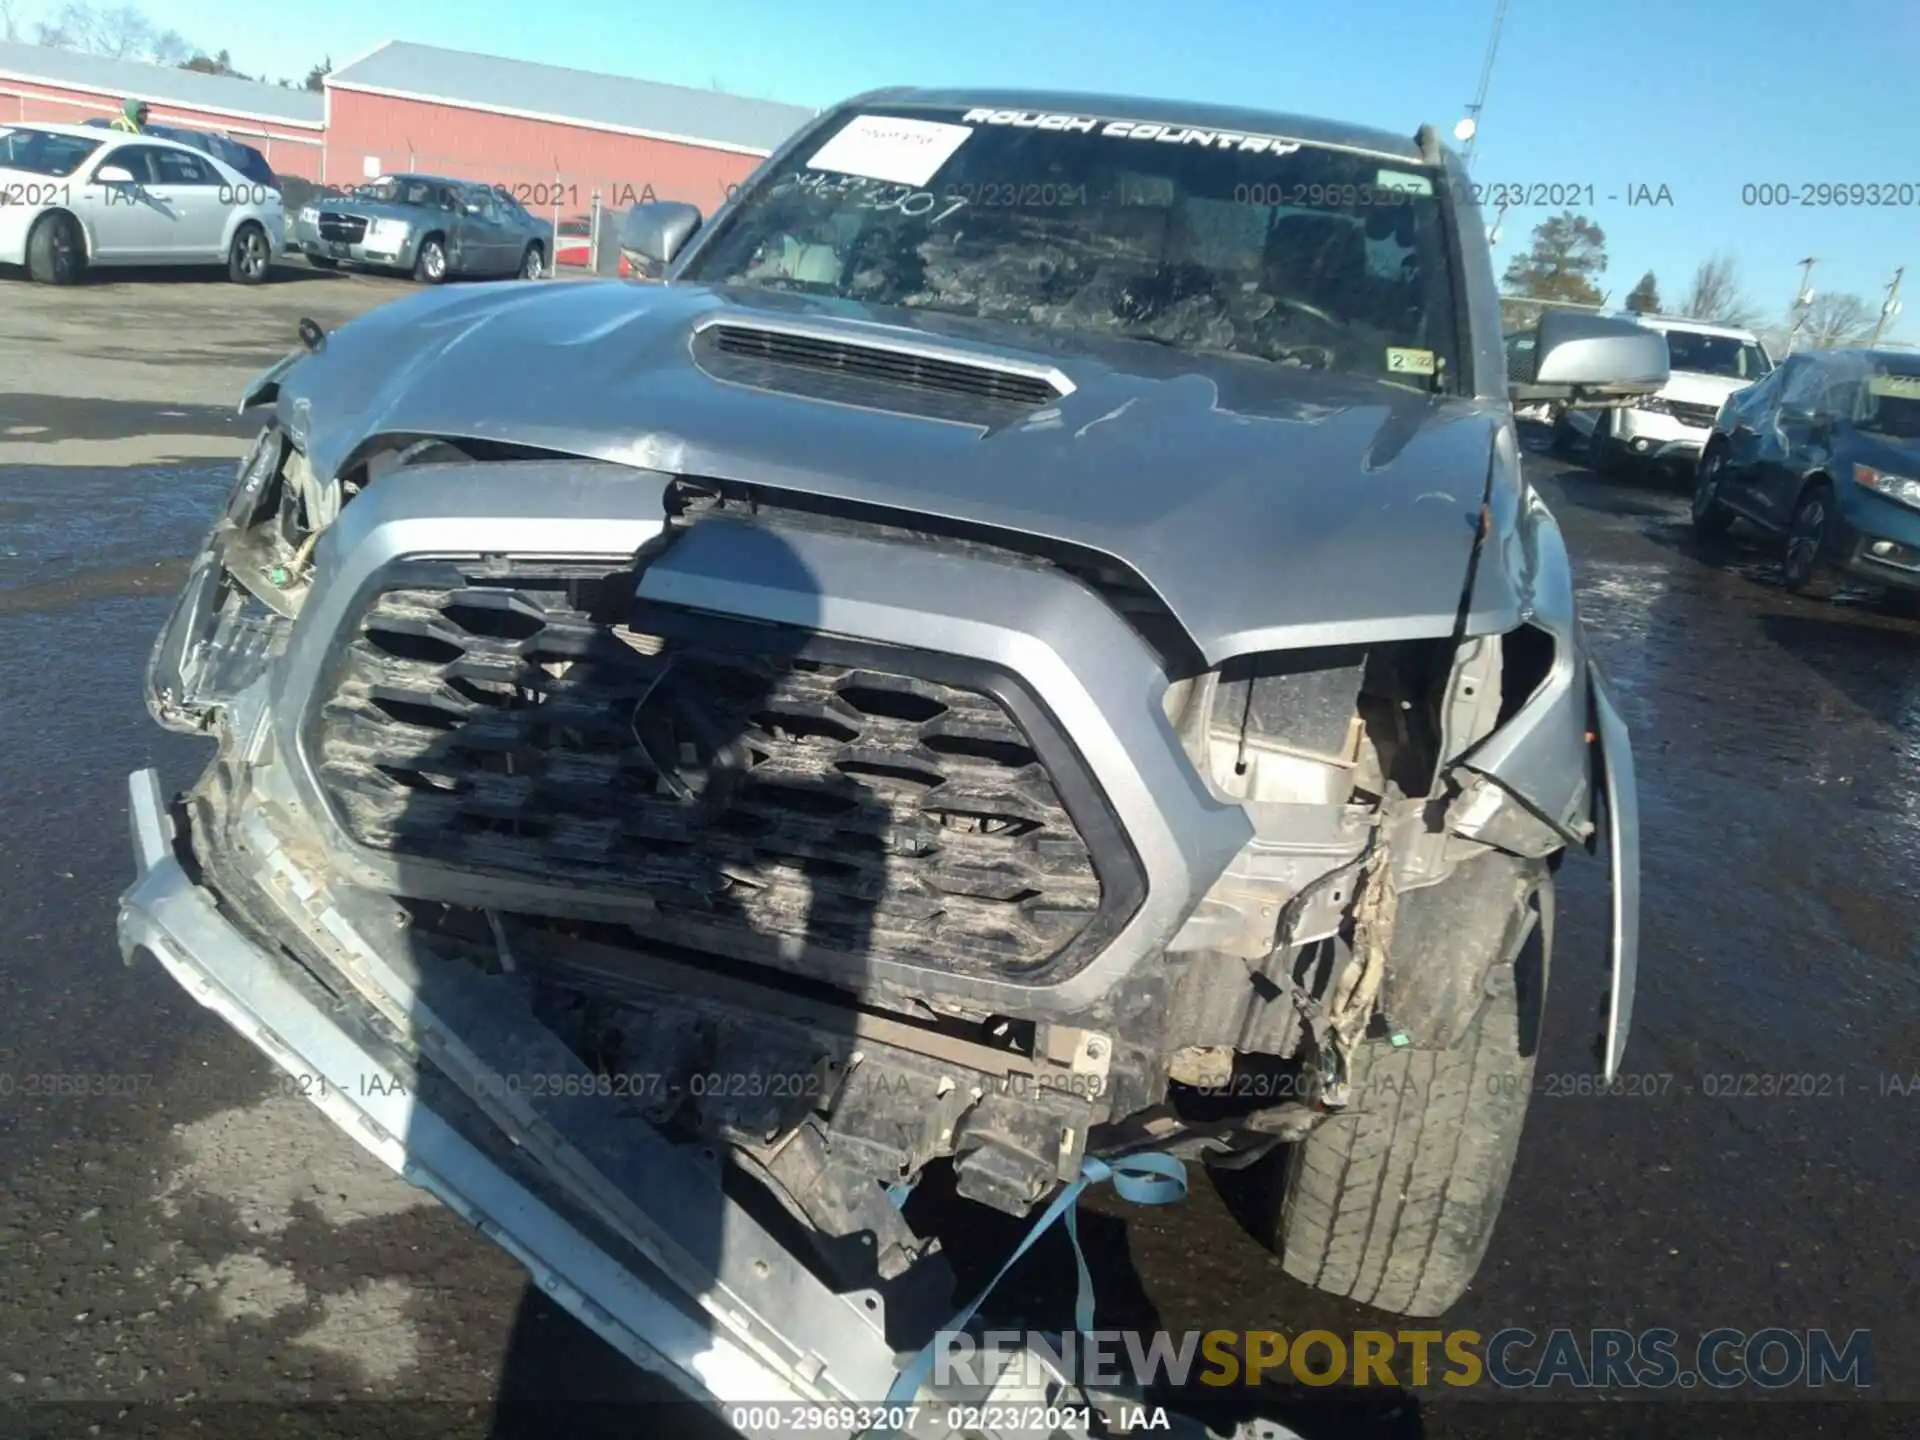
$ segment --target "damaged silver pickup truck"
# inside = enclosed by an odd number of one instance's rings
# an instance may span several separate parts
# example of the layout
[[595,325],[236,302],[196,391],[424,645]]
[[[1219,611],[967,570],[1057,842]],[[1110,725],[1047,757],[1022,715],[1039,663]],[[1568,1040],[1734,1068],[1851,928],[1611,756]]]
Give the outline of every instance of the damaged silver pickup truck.
[[1557,313],[1542,322],[1527,378],[1510,385],[1488,249],[1458,161],[1435,140],[1284,116],[1108,97],[887,90],[827,112],[773,155],[715,218],[669,202],[633,211],[622,243],[660,282],[454,287],[405,298],[304,343],[243,397],[266,423],[154,652],[148,700],[159,723],[219,741],[203,778],[172,801],[148,771],[131,783],[139,878],[123,899],[120,932],[282,1066],[335,1082],[314,1098],[356,1141],[469,1218],[601,1335],[708,1401],[882,1400],[953,1308],[946,1255],[916,1217],[936,1188],[949,1226],[977,1205],[1025,1217],[1098,1165],[1150,1153],[1259,1172],[1272,1203],[1258,1234],[1301,1281],[1404,1315],[1443,1313],[1476,1273],[1505,1193],[1531,1087],[1561,858],[1576,845],[1606,855],[1614,886],[1611,974],[1595,1059],[1610,1078],[1626,1045],[1637,941],[1636,796],[1627,734],[1583,641],[1561,530],[1523,477],[1512,400],[1612,404],[1665,382],[1660,338],[1628,323]]

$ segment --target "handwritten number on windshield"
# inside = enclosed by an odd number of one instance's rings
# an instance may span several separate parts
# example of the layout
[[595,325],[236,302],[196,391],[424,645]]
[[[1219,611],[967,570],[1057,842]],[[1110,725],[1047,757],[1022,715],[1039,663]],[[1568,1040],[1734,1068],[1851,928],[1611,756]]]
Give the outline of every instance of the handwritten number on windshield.
[[[894,210],[907,217],[918,218],[929,215],[941,202],[931,191],[916,190],[909,186],[895,184],[885,186],[862,197],[857,207],[878,212]],[[936,224],[966,205],[967,201],[962,197],[950,197],[947,206],[928,220],[929,225]]]
[[926,218],[929,225],[937,224],[966,206],[969,200],[961,196],[948,196],[943,208],[941,199],[932,192],[897,183],[875,185],[871,180],[835,180],[809,175],[801,180],[802,187],[815,193],[854,190],[859,193],[853,208],[877,212],[896,211],[909,218]]

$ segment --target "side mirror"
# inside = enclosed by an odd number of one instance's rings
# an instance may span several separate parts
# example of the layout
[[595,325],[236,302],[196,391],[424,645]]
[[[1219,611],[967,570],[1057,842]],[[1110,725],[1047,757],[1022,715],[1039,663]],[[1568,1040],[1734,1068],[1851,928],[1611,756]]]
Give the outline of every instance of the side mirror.
[[461,213],[468,216],[476,216],[483,213],[483,206],[477,201],[466,201],[461,204]]
[[133,174],[124,166],[109,164],[100,167],[94,174],[94,182],[104,184],[135,184]]
[[635,206],[626,216],[621,231],[620,249],[628,259],[634,275],[639,278],[658,278],[704,221],[697,206],[681,202],[658,201]]
[[1509,383],[1514,401],[1563,400],[1575,405],[1655,393],[1668,383],[1670,371],[1666,336],[1632,321],[1568,311],[1549,311],[1539,322],[1532,357],[1532,376]]

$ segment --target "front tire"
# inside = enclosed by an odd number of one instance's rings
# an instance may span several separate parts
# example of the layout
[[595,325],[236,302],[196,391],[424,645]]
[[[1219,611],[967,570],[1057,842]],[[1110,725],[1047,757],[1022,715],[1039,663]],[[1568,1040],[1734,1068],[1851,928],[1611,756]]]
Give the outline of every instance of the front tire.
[[266,280],[271,269],[272,253],[264,228],[249,221],[238,228],[230,245],[228,259],[228,276],[232,282],[245,285],[258,285]]
[[1554,417],[1550,431],[1548,448],[1552,453],[1566,455],[1575,452],[1579,435],[1568,419],[1566,410],[1562,408]]
[[1781,565],[1782,582],[1786,591],[1814,598],[1825,598],[1833,589],[1833,578],[1827,564],[1833,544],[1835,499],[1831,487],[1817,481],[1804,491],[1792,515],[1783,546]]
[[[1401,965],[1433,967],[1440,994],[1450,991],[1439,975],[1457,976],[1457,1005],[1474,1007],[1449,1046],[1419,1048],[1369,1040],[1357,1048],[1352,1069],[1354,1104],[1272,1162],[1285,1165],[1273,1244],[1288,1274],[1318,1289],[1411,1317],[1440,1316],[1460,1298],[1482,1263],[1508,1186],[1534,1081],[1546,955],[1539,919],[1551,914],[1551,878],[1541,863],[1488,854],[1434,890],[1461,884],[1474,900],[1517,895],[1503,923],[1464,927],[1415,921]],[[1436,917],[1457,907],[1435,895],[1428,912]]]
[[538,243],[528,245],[517,273],[519,279],[531,281],[543,278],[545,271],[545,262],[544,251]]
[[437,285],[443,283],[447,277],[448,266],[444,238],[437,233],[428,235],[421,241],[413,271],[413,278],[421,283]]
[[75,219],[64,212],[53,212],[41,217],[35,224],[27,240],[26,257],[29,278],[38,283],[57,285],[71,285],[79,282],[86,269],[84,238]]

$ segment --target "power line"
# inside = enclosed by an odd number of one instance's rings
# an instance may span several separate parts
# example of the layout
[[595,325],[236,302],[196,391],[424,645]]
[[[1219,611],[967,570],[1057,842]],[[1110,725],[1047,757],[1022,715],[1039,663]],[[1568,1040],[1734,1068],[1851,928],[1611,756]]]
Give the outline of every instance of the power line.
[[1509,0],[1498,0],[1496,12],[1474,100],[1467,108],[1467,117],[1472,123],[1472,128],[1465,138],[1463,165],[1470,166],[1474,148],[1479,132],[1479,119],[1484,106]]

